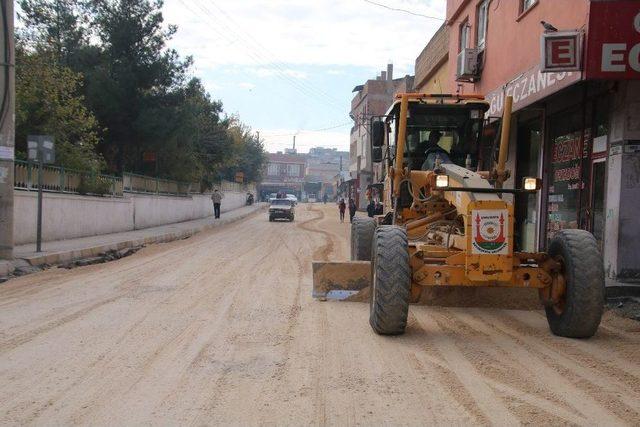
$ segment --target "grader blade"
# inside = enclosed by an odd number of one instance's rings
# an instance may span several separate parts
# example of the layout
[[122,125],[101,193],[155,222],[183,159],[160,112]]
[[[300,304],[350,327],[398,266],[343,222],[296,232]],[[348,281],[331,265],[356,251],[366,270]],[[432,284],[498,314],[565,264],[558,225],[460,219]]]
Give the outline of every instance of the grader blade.
[[371,265],[369,261],[329,262],[323,262],[315,261],[312,264],[313,276],[313,292],[312,296],[321,300],[329,299],[340,300],[358,300],[357,296],[364,290],[369,288],[371,281]]

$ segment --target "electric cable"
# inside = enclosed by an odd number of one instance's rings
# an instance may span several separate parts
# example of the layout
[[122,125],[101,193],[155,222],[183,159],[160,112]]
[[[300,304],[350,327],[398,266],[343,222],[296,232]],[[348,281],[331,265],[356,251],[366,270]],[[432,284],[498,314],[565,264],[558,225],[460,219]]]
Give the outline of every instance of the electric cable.
[[[265,54],[260,52],[252,46],[236,31],[231,28],[223,20],[218,20],[212,10],[198,0],[194,0],[192,4],[199,8],[204,15],[215,25],[211,28],[222,37],[231,42],[240,42],[245,48],[245,53],[258,65],[269,67],[275,72],[275,75],[288,82],[293,87],[306,97],[323,101],[329,106],[333,108],[341,108],[337,104],[323,96],[315,87],[311,88],[306,87],[299,81],[286,74],[286,71],[273,64],[271,60]],[[235,35],[235,39],[229,39],[228,35],[217,28],[216,24],[227,29],[229,33]],[[186,6],[184,2],[180,0],[181,3]],[[195,14],[199,17],[201,15]]]
[[437,20],[444,21],[446,22],[446,19],[414,12],[404,9],[391,7],[387,5],[379,3],[369,0],[363,0],[366,2],[370,4],[394,11],[401,12],[416,16]]
[[[229,22],[231,22],[245,35],[247,39],[253,42],[256,46],[264,51],[268,55],[272,57],[276,61],[271,61],[272,64],[286,74],[286,64],[277,58],[277,56],[262,44],[249,33],[243,30],[241,25],[236,22],[226,11],[216,4],[215,0],[209,0],[210,3],[221,13],[227,17]],[[339,105],[338,101],[318,87],[308,83],[301,79],[297,79],[301,85],[307,87],[321,95],[334,104]],[[223,21],[223,25],[227,22]]]

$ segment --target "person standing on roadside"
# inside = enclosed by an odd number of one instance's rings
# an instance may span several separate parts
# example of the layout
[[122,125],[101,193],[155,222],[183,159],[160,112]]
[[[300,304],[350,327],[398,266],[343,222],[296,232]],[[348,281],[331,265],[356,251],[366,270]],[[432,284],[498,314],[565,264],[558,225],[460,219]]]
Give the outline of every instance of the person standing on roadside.
[[367,207],[367,214],[369,217],[373,217],[375,214],[375,203],[373,199],[371,199]]
[[214,209],[214,216],[216,219],[220,218],[220,212],[221,200],[223,199],[224,195],[216,188],[212,194],[211,198],[213,203]]
[[339,207],[340,221],[343,222],[344,222],[344,218],[346,209],[346,204],[344,200],[344,199],[341,198],[338,207]]
[[349,208],[350,222],[353,222],[353,219],[355,215],[357,208],[355,202],[351,197],[349,200]]

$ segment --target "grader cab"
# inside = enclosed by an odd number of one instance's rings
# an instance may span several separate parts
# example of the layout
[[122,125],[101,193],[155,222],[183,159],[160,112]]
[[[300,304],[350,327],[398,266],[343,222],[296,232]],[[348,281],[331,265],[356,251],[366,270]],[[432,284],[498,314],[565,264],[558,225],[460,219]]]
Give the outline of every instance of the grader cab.
[[384,172],[383,200],[384,214],[371,218],[356,217],[351,229],[351,262],[313,262],[314,297],[324,300],[333,293],[345,295],[369,289],[370,325],[379,334],[402,334],[406,328],[409,303],[418,301],[424,287],[462,286],[473,287],[526,287],[538,289],[551,331],[558,336],[581,338],[593,336],[599,326],[604,304],[604,275],[602,259],[594,237],[584,230],[562,230],[551,239],[545,252],[517,252],[514,247],[514,207],[507,194],[530,193],[540,190],[541,180],[535,177],[526,178],[514,188],[502,188],[510,173],[505,167],[507,155],[512,99],[506,98],[499,144],[480,144],[488,103],[480,96],[434,95],[409,93],[399,95],[383,120],[373,122],[371,130],[372,159]]

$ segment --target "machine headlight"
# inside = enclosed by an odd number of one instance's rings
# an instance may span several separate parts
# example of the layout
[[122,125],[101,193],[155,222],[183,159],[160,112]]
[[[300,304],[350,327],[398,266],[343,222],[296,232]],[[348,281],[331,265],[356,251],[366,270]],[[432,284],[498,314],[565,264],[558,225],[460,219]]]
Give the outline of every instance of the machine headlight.
[[531,177],[525,177],[523,181],[523,186],[524,190],[529,191],[535,191],[540,189],[541,187],[541,180],[537,178]]
[[436,178],[436,187],[439,188],[444,188],[449,186],[449,177],[446,175],[437,175]]

